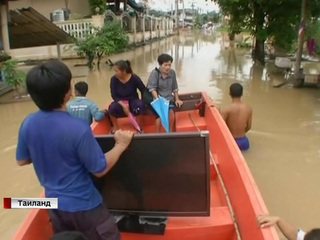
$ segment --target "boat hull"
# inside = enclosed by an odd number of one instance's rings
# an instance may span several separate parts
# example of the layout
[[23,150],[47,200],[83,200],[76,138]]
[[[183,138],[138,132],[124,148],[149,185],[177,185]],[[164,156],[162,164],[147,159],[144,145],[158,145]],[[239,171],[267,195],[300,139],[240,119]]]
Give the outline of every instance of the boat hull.
[[[181,111],[176,112],[176,119],[175,130],[178,132],[188,132],[202,130],[208,130],[210,133],[210,140],[211,162],[210,168],[211,174],[211,198],[210,202],[211,208],[209,217],[169,217],[166,229],[165,236],[140,234],[121,233],[123,240],[146,239],[178,240],[182,239],[199,240],[210,240],[214,239],[225,240],[234,240],[239,239],[239,235],[246,240],[280,240],[274,228],[260,229],[257,224],[256,217],[260,214],[267,213],[267,209],[256,184],[246,163],[242,155],[217,109],[213,106],[211,101],[205,93],[194,93],[181,96],[187,103]],[[52,235],[52,231],[48,215],[46,210],[32,210],[16,236],[14,240],[49,240]],[[106,119],[99,123],[93,123],[92,128],[95,135],[104,135],[110,132],[111,126],[109,119]],[[148,114],[143,117],[143,125],[145,132],[152,132],[154,129],[154,116]],[[125,129],[134,129],[129,120],[125,118],[119,120],[120,126]],[[204,102],[202,110],[197,109],[195,105],[200,99]],[[228,199],[232,207],[229,206]],[[223,182],[221,182],[219,176],[220,176]]]

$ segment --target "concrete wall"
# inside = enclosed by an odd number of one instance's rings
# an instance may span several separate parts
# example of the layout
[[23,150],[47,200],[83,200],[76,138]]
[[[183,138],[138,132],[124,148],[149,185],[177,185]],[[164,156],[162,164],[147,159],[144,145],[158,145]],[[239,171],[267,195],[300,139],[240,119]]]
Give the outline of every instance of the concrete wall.
[[[29,48],[11,49],[10,52],[11,56],[16,59],[21,61],[28,60],[37,60],[52,59],[56,59],[57,57],[57,46],[53,46],[35,47]],[[78,57],[76,53],[71,50],[71,45],[61,45],[61,52],[62,58],[73,58]],[[136,43],[143,42],[143,32],[138,32],[136,35]],[[150,39],[150,31],[145,33],[145,41],[149,41]],[[133,43],[134,39],[134,35],[131,33],[128,34],[130,41],[130,43]],[[159,31],[153,31],[152,34],[153,38],[157,38]],[[164,37],[164,31],[161,31],[161,36]]]
[[[10,50],[10,54],[14,59],[21,60],[36,60],[53,59],[57,59],[57,46],[45,46],[41,47],[23,48],[22,48]],[[61,54],[63,58],[68,58],[77,57],[77,54],[72,51],[67,50],[70,45],[61,45]]]
[[139,42],[143,42],[143,32],[138,32],[136,35],[136,41]]

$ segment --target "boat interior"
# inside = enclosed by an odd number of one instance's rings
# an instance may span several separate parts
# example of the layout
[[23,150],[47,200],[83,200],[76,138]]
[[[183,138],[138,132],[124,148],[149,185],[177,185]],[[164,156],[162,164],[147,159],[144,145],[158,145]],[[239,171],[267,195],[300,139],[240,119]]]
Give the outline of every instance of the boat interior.
[[[241,153],[226,126],[217,109],[213,106],[210,98],[204,93],[181,94],[181,98],[184,102],[183,107],[176,112],[175,131],[180,132],[209,131],[210,147],[210,216],[206,217],[169,217],[167,224],[165,235],[161,236],[157,235],[140,235],[129,233],[121,233],[122,239],[126,240],[141,239],[162,239],[167,240],[190,239],[213,240],[211,239],[228,240],[244,239],[246,240],[279,239],[274,228],[264,229],[260,229],[257,224],[256,219],[257,215],[268,212],[266,207],[249,169]],[[52,235],[52,231],[48,215],[46,210],[32,210],[29,216],[14,240],[49,239]],[[112,125],[107,117],[101,122],[93,122],[92,129],[95,136],[100,136],[109,134]],[[154,125],[155,117],[147,111],[143,117],[143,126],[144,134],[154,132]],[[135,131],[128,118],[118,119],[120,128]]]

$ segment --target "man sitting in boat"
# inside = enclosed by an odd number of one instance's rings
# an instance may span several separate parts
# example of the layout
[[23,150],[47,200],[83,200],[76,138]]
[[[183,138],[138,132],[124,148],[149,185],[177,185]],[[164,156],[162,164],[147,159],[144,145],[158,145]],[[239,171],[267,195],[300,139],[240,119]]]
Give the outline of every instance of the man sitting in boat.
[[[156,69],[152,71],[149,77],[148,82],[147,89],[151,92],[154,99],[156,99],[160,96],[170,101],[170,131],[174,130],[173,129],[175,119],[174,114],[173,107],[181,107],[183,103],[179,98],[178,93],[178,87],[175,70],[171,69],[171,65],[173,61],[173,59],[170,55],[166,54],[161,54],[158,58],[159,70],[157,71]],[[158,114],[154,111],[156,118],[156,132],[160,132],[161,128],[161,122]],[[154,109],[151,107],[152,111]]]
[[145,90],[145,86],[140,77],[133,73],[130,62],[128,61],[121,60],[114,63],[115,75],[111,79],[110,85],[111,91],[111,95],[114,101],[109,107],[109,113],[113,126],[112,133],[119,129],[117,118],[127,116],[131,113],[136,116],[139,126],[142,126],[141,123],[142,122],[141,115],[143,113],[145,104],[141,99],[140,101],[137,91],[138,89],[141,93],[141,97]]
[[87,122],[88,126],[92,124],[92,118],[96,121],[101,121],[105,117],[106,111],[107,110],[99,111],[98,106],[94,102],[87,99],[86,95],[88,91],[88,84],[82,81],[77,83],[74,85],[76,99],[71,101],[67,104],[67,109],[68,113],[75,117],[81,118],[82,119]]
[[284,220],[276,216],[260,215],[262,216],[258,216],[258,222],[261,228],[264,228],[277,225],[283,235],[289,240],[316,240],[320,239],[320,229],[313,229],[306,233],[303,231],[295,227],[288,223]]
[[66,65],[58,61],[49,61],[30,70],[26,79],[26,85],[32,99],[40,110],[26,118],[20,128],[16,156],[18,165],[23,166],[32,162],[41,185],[45,187],[45,194],[47,198],[58,198],[58,209],[52,209],[48,211],[52,224],[53,230],[55,234],[66,231],[79,231],[91,240],[120,240],[120,235],[113,217],[102,203],[102,197],[95,187],[91,178],[91,174],[97,177],[102,177],[114,166],[131,141],[133,134],[125,131],[116,131],[115,136],[115,146],[108,153],[104,154],[93,135],[91,128],[83,120],[68,115],[66,105],[71,96],[71,73]]
[[241,98],[243,93],[243,89],[242,85],[238,83],[235,83],[230,86],[230,95],[232,99],[232,103],[224,109],[222,111],[222,115],[231,133],[235,139],[237,144],[241,150],[248,150],[250,146],[248,138],[246,137],[246,133],[251,129],[252,117],[252,108],[246,104],[242,102]]

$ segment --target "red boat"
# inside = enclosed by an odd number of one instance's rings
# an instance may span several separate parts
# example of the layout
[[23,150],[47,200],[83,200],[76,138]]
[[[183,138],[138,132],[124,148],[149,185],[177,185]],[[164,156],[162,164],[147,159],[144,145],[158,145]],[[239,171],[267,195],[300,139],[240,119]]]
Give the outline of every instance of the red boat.
[[[221,116],[217,109],[212,104],[212,102],[205,93],[181,94],[181,98],[184,102],[183,108],[176,112],[176,117],[175,132],[187,132],[207,130],[210,134],[210,184],[211,190],[210,209],[210,217],[169,217],[165,233],[163,236],[153,235],[125,233],[121,234],[123,240],[146,239],[178,240],[182,239],[199,240],[235,240],[239,239],[250,240],[280,240],[274,227],[263,229],[259,228],[256,218],[259,214],[263,214],[267,213],[267,209],[256,184],[246,163],[240,151]],[[14,240],[49,240],[53,234],[47,210],[40,210],[32,210],[15,237]],[[92,129],[95,135],[105,135],[110,132],[111,126],[109,121],[106,118],[104,121],[92,124]],[[154,131],[154,123],[155,119],[153,115],[148,114],[143,117],[143,128],[146,133]],[[130,129],[134,130],[128,118],[119,119],[119,123],[122,129]]]

